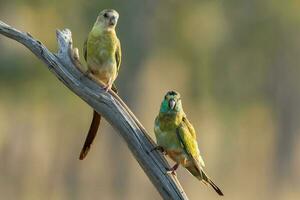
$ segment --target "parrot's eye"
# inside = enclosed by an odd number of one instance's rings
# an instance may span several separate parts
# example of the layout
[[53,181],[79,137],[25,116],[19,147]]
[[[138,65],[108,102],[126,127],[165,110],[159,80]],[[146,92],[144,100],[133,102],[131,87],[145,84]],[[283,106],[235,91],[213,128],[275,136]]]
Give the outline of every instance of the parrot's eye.
[[108,14],[106,13],[105,12],[103,16],[106,18],[108,18]]

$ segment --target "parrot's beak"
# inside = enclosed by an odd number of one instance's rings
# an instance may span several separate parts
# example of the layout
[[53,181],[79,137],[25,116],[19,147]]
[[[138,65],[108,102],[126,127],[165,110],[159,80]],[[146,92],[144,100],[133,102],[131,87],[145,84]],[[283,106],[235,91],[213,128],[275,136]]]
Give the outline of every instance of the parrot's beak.
[[116,17],[112,16],[109,20],[109,25],[114,26],[115,25],[117,21]]
[[174,99],[170,99],[169,102],[169,108],[173,110],[175,108],[176,104],[175,100]]

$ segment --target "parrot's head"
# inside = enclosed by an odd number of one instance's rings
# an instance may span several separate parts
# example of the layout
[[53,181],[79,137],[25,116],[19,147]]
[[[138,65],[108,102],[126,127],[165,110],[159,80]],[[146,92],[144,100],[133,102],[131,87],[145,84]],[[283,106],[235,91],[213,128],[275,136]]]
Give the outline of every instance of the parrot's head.
[[102,28],[107,29],[114,29],[116,27],[118,20],[119,16],[118,12],[112,9],[104,9],[106,10],[101,11],[98,16],[97,19],[96,24],[98,24],[102,26]]
[[182,111],[182,107],[181,98],[179,93],[175,91],[169,91],[164,97],[164,98],[161,105],[160,112],[163,113],[177,113]]

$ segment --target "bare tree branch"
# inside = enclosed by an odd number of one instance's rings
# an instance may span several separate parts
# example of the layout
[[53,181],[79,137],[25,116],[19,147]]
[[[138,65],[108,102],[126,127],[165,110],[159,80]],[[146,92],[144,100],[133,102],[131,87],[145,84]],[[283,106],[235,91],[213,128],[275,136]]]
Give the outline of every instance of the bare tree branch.
[[138,162],[162,197],[164,199],[188,199],[180,184],[175,176],[166,173],[166,168],[170,168],[166,160],[157,152],[150,150],[154,148],[154,143],[151,139],[142,125],[126,105],[120,98],[120,97],[111,91],[106,92],[102,89],[101,85],[83,74],[78,68],[82,69],[78,57],[78,51],[72,47],[72,38],[71,31],[67,29],[61,31],[57,29],[57,39],[59,47],[58,53],[52,53],[40,42],[27,33],[22,32],[0,21],[0,34],[17,41],[25,46],[47,65],[49,70],[65,85],[104,117],[119,133],[125,141]]

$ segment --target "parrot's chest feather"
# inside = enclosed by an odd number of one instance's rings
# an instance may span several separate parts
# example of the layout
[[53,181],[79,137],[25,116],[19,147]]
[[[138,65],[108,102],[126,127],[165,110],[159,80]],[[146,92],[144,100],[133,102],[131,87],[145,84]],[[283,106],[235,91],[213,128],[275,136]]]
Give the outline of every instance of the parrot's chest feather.
[[117,47],[117,39],[115,35],[102,34],[102,35],[96,37],[90,36],[88,42],[88,47],[87,52],[89,56],[88,57],[88,58],[92,58],[91,61],[99,65],[112,64],[116,64],[115,56]]
[[158,144],[166,149],[168,148],[175,147],[176,147],[177,141],[178,140],[176,134],[176,126],[175,126],[167,120],[166,119],[159,116],[160,117],[157,117],[155,125],[155,129],[154,129],[156,136]]
[[163,147],[164,149],[170,157],[171,158],[176,162],[184,164],[187,160],[187,156],[180,141],[176,132],[182,120],[182,116],[180,115],[160,115],[157,119],[155,125],[155,132],[157,140],[158,145]]
[[173,131],[177,129],[182,121],[182,115],[178,114],[162,114],[160,115],[159,115],[160,127],[163,131]]
[[109,79],[115,79],[117,75],[117,64],[115,54],[116,56],[117,44],[117,40],[118,40],[115,34],[116,33],[109,32],[105,32],[107,33],[103,33],[95,35],[91,34],[87,42],[87,47],[88,61],[87,59],[88,66],[92,73],[96,76],[101,80],[108,83]]
[[155,131],[158,145],[162,147],[166,152],[169,157],[173,160],[178,163],[181,163],[184,167],[188,162],[188,157],[185,152],[182,145],[179,140],[176,133],[176,129],[171,129],[167,131],[161,131],[159,127],[155,127],[156,130]]
[[172,130],[167,131],[163,131],[159,128],[161,127],[156,127],[156,134],[158,145],[163,147],[167,152],[167,150],[176,149],[180,149],[180,144],[177,137],[175,128],[172,132]]

